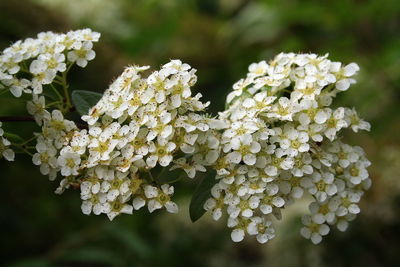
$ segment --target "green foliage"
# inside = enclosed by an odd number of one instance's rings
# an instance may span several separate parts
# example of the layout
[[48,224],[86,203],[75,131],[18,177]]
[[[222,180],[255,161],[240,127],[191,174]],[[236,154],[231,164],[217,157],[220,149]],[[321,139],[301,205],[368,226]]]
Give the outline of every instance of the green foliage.
[[204,176],[194,192],[190,203],[189,210],[190,217],[192,221],[193,222],[194,222],[201,218],[205,212],[205,209],[203,208],[204,204],[209,197],[210,199],[211,193],[211,188],[215,185],[217,181],[215,178],[216,174],[216,170],[212,170],[207,173],[206,176]]
[[90,91],[80,90],[74,90],[71,95],[73,104],[80,115],[86,115],[91,107],[92,107],[99,101],[102,96],[102,94]]
[[13,133],[8,133],[6,132],[2,135],[5,137],[11,142],[17,143],[21,143],[25,140],[23,138],[18,135]]

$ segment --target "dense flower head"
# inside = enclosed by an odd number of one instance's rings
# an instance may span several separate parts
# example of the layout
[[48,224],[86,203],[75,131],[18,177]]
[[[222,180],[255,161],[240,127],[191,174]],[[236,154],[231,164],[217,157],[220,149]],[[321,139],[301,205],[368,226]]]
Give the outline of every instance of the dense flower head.
[[37,38],[29,38],[15,43],[4,50],[0,57],[0,82],[7,87],[14,96],[19,97],[24,93],[34,94],[35,95],[42,94],[44,86],[51,84],[59,73],[65,72],[68,67],[74,62],[81,67],[85,67],[88,61],[94,59],[95,53],[92,49],[93,43],[99,40],[100,34],[89,29],[82,29],[84,30],[71,31],[65,34],[61,34],[50,32],[43,32],[38,34]]
[[38,140],[37,149],[38,153],[34,155],[34,163],[41,166],[42,174],[48,174],[53,180],[58,171],[64,178],[56,192],[60,193],[70,186],[79,186],[81,190],[82,210],[85,214],[107,214],[111,220],[120,213],[130,213],[146,205],[150,212],[164,207],[170,212],[178,212],[178,206],[170,200],[175,188],[167,184],[159,184],[153,176],[152,169],[169,166],[176,162],[175,168],[181,168],[190,173],[189,177],[194,177],[196,171],[206,171],[201,165],[188,169],[189,163],[185,164],[186,158],[193,153],[197,138],[209,131],[211,118],[201,114],[209,104],[200,102],[200,94],[193,96],[190,88],[194,85],[197,79],[195,72],[189,65],[178,60],[173,60],[146,77],[141,76],[149,67],[132,66],[127,68],[109,87],[95,106],[90,109],[87,115],[82,116],[82,120],[88,123],[88,129],[78,129],[72,121],[66,120],[58,110],[54,110],[49,116],[43,117],[42,134]]
[[244,238],[245,234],[256,235],[259,242],[263,243],[274,237],[273,218],[281,219],[283,209],[307,193],[313,197],[314,201],[310,207],[311,215],[306,215],[303,219],[304,227],[300,234],[318,244],[329,231],[330,227],[335,225],[343,231],[347,226],[347,221],[352,220],[359,211],[358,203],[365,190],[370,186],[370,180],[366,169],[370,164],[360,147],[353,147],[341,142],[339,136],[340,131],[345,128],[350,128],[354,131],[370,129],[370,125],[359,118],[355,110],[342,107],[333,109],[329,107],[337,93],[347,90],[355,81],[353,77],[360,68],[354,63],[345,65],[314,54],[286,54],[282,53],[269,62],[263,61],[251,64],[247,76],[234,84],[233,90],[227,97],[228,108],[217,117],[228,125],[221,133],[219,144],[216,148],[218,160],[210,166],[217,171],[217,182],[212,190],[212,197],[205,203],[204,208],[211,211],[214,219],[219,219],[224,212],[228,216],[227,225],[232,229],[232,241],[239,242]]
[[[360,212],[359,201],[371,184],[367,169],[370,164],[362,148],[343,143],[340,134],[343,129],[349,128],[356,132],[370,129],[370,124],[360,118],[354,108],[341,107],[331,108],[333,99],[356,82],[354,77],[360,69],[356,63],[346,65],[328,60],[328,55],[281,53],[269,62],[263,61],[250,65],[246,77],[235,83],[226,100],[226,110],[213,117],[205,113],[209,104],[201,101],[202,94],[192,95],[192,88],[197,81],[196,70],[179,60],[172,60],[147,76],[150,66],[129,66],[111,84],[99,100],[81,119],[85,125],[70,120],[67,114],[72,110],[66,77],[73,64],[83,68],[96,56],[92,45],[99,40],[100,34],[86,29],[61,34],[46,32],[38,34],[36,39],[29,38],[15,43],[0,54],[0,85],[17,97],[25,93],[33,98],[27,102],[27,109],[41,129],[34,137],[36,144],[32,160],[51,181],[62,177],[56,193],[61,194],[68,188],[80,189],[81,209],[84,214],[106,214],[111,221],[120,214],[130,214],[144,206],[151,212],[163,208],[172,213],[178,212],[178,206],[172,199],[175,190],[171,183],[161,179],[163,171],[179,169],[184,176],[195,178],[198,172],[215,171],[216,175],[210,198],[204,204],[204,209],[211,212],[213,219],[218,220],[225,215],[233,242],[241,242],[246,235],[254,235],[261,244],[275,237],[274,218],[281,219],[283,210],[305,195],[313,199],[309,205],[310,213],[303,216],[301,234],[317,245],[334,225],[341,231],[345,231],[349,223]],[[0,157],[14,161],[14,152],[11,148],[12,143],[6,138],[0,121]],[[46,103],[52,93],[55,102]],[[26,142],[18,145],[23,149]]]

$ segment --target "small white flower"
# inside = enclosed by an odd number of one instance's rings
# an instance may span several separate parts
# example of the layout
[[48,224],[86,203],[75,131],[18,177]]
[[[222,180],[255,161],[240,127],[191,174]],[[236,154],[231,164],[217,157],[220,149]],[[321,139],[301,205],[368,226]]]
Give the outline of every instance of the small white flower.
[[61,169],[61,174],[64,176],[68,176],[73,175],[75,176],[79,174],[78,172],[79,166],[81,162],[81,159],[79,154],[73,152],[71,148],[65,147],[65,148],[61,150],[60,155],[57,160],[57,162]]
[[32,101],[28,101],[27,104],[27,109],[28,113],[34,116],[35,120],[38,124],[38,125],[42,125],[42,124],[45,119],[48,120],[50,119],[50,114],[45,108],[45,98],[44,96],[40,96],[33,94],[32,97]]
[[267,117],[272,118],[276,118],[280,120],[292,121],[292,117],[294,113],[296,113],[298,108],[298,104],[294,102],[291,102],[288,98],[284,97],[282,97],[278,99],[278,103],[274,104],[271,109],[271,110],[266,113]]
[[116,216],[117,216],[122,213],[127,214],[132,214],[133,210],[133,208],[132,206],[125,203],[121,202],[117,199],[116,201],[110,202],[105,203],[103,212],[106,213],[111,222]]
[[313,221],[310,216],[306,215],[302,217],[302,222],[306,226],[302,228],[300,232],[302,236],[306,238],[311,240],[314,244],[319,244],[322,240],[322,236],[324,236],[328,234],[330,230],[329,226],[325,224],[318,224]]
[[352,109],[350,109],[346,108],[345,111],[346,120],[348,125],[350,125],[350,126],[354,132],[358,132],[360,130],[370,131],[371,126],[370,123],[367,122],[359,118],[359,117],[357,113],[354,108]]
[[309,209],[312,215],[312,221],[318,224],[329,223],[333,223],[336,217],[335,214],[338,208],[338,204],[334,201],[325,201],[320,203],[316,202],[312,202],[309,206]]
[[1,155],[8,161],[14,161],[15,157],[15,155],[14,151],[10,148],[9,147],[11,144],[11,142],[7,139],[3,137],[1,137],[0,150]]
[[355,185],[357,185],[361,183],[362,181],[367,179],[369,175],[368,176],[368,172],[366,169],[367,166],[361,161],[349,165],[349,167],[344,170],[344,175],[348,180],[350,182]]
[[74,62],[79,66],[83,68],[87,66],[88,61],[92,60],[94,59],[96,54],[95,53],[92,49],[93,45],[93,43],[89,41],[85,41],[79,49],[68,52],[67,56],[69,61]]
[[147,165],[151,167],[154,167],[157,163],[158,162],[162,167],[168,166],[171,161],[172,161],[173,157],[171,153],[176,147],[175,143],[170,142],[167,140],[159,137],[156,143],[152,143],[149,148],[150,153],[146,160]]
[[339,72],[335,73],[337,81],[336,84],[336,89],[340,90],[341,91],[345,91],[349,88],[351,84],[355,83],[355,80],[350,77],[354,76],[359,70],[359,66],[355,63],[351,63],[340,69]]
[[339,108],[332,112],[332,110],[330,109],[326,109],[326,113],[328,114],[328,120],[325,122],[326,128],[324,132],[326,137],[330,139],[332,141],[336,138],[336,134],[339,130],[348,126],[347,122],[345,120],[344,108]]
[[329,196],[333,196],[336,192],[337,194],[337,187],[335,183],[334,175],[331,173],[327,172],[323,172],[322,174],[318,172],[314,172],[311,176],[311,177],[307,179],[302,181],[301,185],[307,189],[308,189],[309,193],[315,196],[316,199],[320,202],[321,202],[325,201],[328,197]]
[[168,212],[173,213],[177,213],[178,211],[178,207],[175,203],[170,200],[170,196],[174,193],[174,189],[173,187],[166,184],[161,185],[161,190],[156,187],[148,185],[144,187],[144,191],[145,195],[148,200],[148,208],[149,212],[153,212],[155,210],[160,209],[164,206]]
[[56,157],[57,151],[52,144],[43,142],[39,140],[36,146],[37,153],[33,154],[32,160],[35,165],[40,165],[40,172],[44,175],[49,175],[52,169],[57,168],[58,166],[57,159]]
[[65,55],[63,54],[40,54],[38,58],[39,61],[44,63],[45,65],[46,63],[46,68],[54,70],[58,72],[64,72],[66,69],[65,59]]
[[225,145],[224,150],[228,152],[230,147],[233,151],[227,155],[227,161],[233,163],[238,164],[242,159],[244,163],[248,165],[255,165],[257,158],[255,154],[260,151],[261,145],[257,142],[253,141],[251,135],[246,134],[239,137],[235,138],[231,140],[230,144]]
[[28,80],[23,78],[21,79],[14,78],[12,79],[6,79],[2,80],[2,83],[7,86],[9,87],[10,91],[15,97],[19,97],[21,96],[23,92],[28,93],[32,92],[31,91],[29,88],[31,84],[32,83]]

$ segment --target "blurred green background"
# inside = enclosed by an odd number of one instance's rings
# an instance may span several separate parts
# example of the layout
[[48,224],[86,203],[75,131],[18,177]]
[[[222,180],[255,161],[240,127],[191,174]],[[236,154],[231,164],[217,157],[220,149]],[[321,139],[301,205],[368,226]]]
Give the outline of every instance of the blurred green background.
[[[249,238],[237,245],[232,242],[224,221],[214,222],[206,215],[194,224],[189,220],[188,205],[196,181],[180,182],[175,199],[180,206],[180,213],[174,216],[162,210],[149,215],[147,211],[140,211],[131,216],[119,216],[112,223],[104,216],[84,216],[80,210],[79,192],[71,190],[59,196],[52,193],[58,184],[47,181],[27,156],[20,156],[15,163],[0,161],[0,225],[1,233],[0,264],[7,266],[250,266],[400,266],[400,134],[400,101],[400,0],[303,0],[258,1],[238,0],[32,0],[0,0],[0,48],[3,49],[16,40],[34,36],[41,31],[64,31],[85,27],[89,27],[102,33],[101,42],[96,45],[97,58],[84,70],[75,69],[72,74],[72,86],[76,89],[101,91],[129,64],[152,65],[155,69],[170,59],[179,58],[198,69],[199,81],[194,90],[202,92],[205,99],[213,101],[210,112],[215,113],[223,109],[224,99],[232,84],[246,74],[248,65],[252,62],[270,59],[279,52],[310,52],[322,54],[329,53],[332,60],[358,63],[361,68],[357,84],[337,99],[336,105],[355,106],[361,115],[372,123],[372,132],[354,135],[346,132],[347,143],[364,147],[372,163],[370,171],[374,185],[361,202],[362,213],[344,234],[334,229],[321,245],[315,246],[300,236],[300,214],[306,210],[304,203],[289,209],[284,220],[277,225],[277,237],[264,246]],[[0,98],[0,115],[25,114],[24,103],[10,96]],[[35,129],[33,124],[7,123],[4,129],[18,131],[22,136]]]

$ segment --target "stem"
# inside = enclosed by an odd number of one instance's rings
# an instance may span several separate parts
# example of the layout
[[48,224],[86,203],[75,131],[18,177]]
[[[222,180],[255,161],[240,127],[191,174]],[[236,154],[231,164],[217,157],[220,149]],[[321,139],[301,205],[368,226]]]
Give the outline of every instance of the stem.
[[5,122],[35,122],[35,119],[31,116],[0,116],[0,121]]
[[335,84],[331,84],[329,85],[324,88],[323,89],[327,91],[332,91],[334,88]]
[[62,73],[62,84],[64,92],[65,97],[67,102],[66,104],[67,106],[67,110],[72,107],[72,105],[69,93],[69,85],[67,83],[67,75],[69,71],[73,65],[73,63],[71,63],[67,68],[67,70],[66,71]]
[[62,104],[62,101],[55,101],[53,102],[52,102],[46,105],[45,108],[48,108],[54,105],[57,105]]
[[9,88],[5,88],[4,91],[0,92],[0,96],[8,92],[9,92]]
[[181,174],[179,177],[174,180],[168,181],[166,183],[170,184],[180,181],[183,177]]
[[33,156],[33,152],[32,154],[28,149],[27,151],[27,148],[30,149],[24,145],[12,143],[11,145],[16,147],[17,148],[21,150],[27,154],[32,157]]
[[[21,145],[25,145],[34,140],[38,137],[36,136],[37,135],[33,136],[27,140],[20,144]],[[36,147],[32,147],[30,148],[34,148]]]
[[27,72],[29,72],[30,73],[28,69],[28,67],[25,61],[22,61],[22,63],[20,67],[20,70]]
[[63,99],[63,97],[62,96],[54,86],[53,84],[50,84],[51,87],[58,97],[61,102]]
[[[55,83],[62,86],[63,85],[61,81],[59,80],[61,79],[55,79],[54,78],[53,83]],[[57,77],[58,77],[58,76],[57,75]]]
[[[164,182],[167,184],[172,184],[177,182],[181,180],[185,177],[187,177],[187,173],[182,169],[182,171],[178,176],[176,179],[163,181]],[[165,170],[169,170],[165,167],[162,172]]]
[[168,168],[164,167],[163,167],[161,171],[157,177],[156,176],[156,181],[160,181],[159,180],[162,176],[166,170]]

